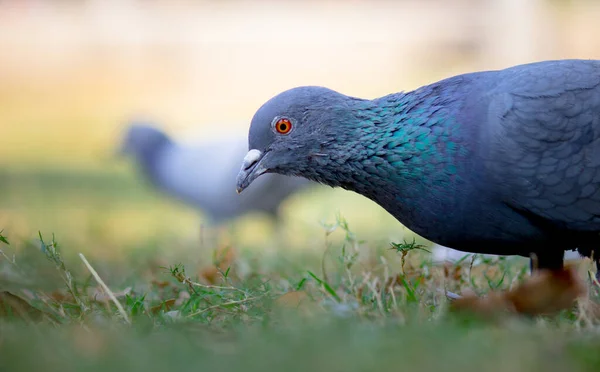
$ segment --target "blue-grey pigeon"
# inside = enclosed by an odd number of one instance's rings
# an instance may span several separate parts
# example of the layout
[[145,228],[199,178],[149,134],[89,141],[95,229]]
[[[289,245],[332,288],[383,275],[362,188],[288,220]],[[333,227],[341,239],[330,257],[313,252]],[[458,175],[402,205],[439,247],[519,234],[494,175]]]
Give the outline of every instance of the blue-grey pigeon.
[[358,193],[375,201],[409,229],[433,242],[466,252],[535,257],[538,269],[562,269],[564,251],[576,249],[587,258],[600,249],[600,60],[557,60],[520,65],[500,70],[469,73],[451,77],[411,91],[395,93],[371,100],[351,97],[323,87],[309,86],[290,89],[270,99],[254,114],[249,131],[249,149],[237,179],[238,192],[242,191],[261,175],[267,173],[300,176],[334,187],[341,187]]
[[124,136],[121,152],[133,156],[147,180],[159,190],[206,214],[210,224],[219,224],[250,212],[265,212],[277,220],[281,203],[288,197],[313,183],[305,179],[272,174],[258,181],[248,189],[248,194],[240,197],[235,191],[235,181],[239,166],[239,160],[247,151],[245,138],[231,138],[187,145],[178,144],[160,129],[153,125],[135,121],[128,127]]

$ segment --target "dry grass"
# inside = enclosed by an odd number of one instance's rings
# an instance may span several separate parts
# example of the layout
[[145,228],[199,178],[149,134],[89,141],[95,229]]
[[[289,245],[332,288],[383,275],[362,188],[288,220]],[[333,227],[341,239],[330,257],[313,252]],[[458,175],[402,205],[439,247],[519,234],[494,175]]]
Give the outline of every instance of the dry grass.
[[[222,370],[260,370],[269,364],[288,369],[312,368],[360,371],[401,363],[409,368],[460,370],[524,371],[543,368],[586,370],[598,362],[594,349],[600,341],[596,335],[600,319],[597,312],[598,286],[587,283],[579,305],[552,315],[530,319],[506,313],[492,322],[448,312],[450,303],[442,289],[487,294],[516,287],[528,276],[524,260],[499,258],[471,268],[469,261],[449,266],[432,266],[428,253],[403,242],[400,252],[360,242],[343,218],[327,226],[323,235],[330,242],[321,253],[262,255],[253,250],[228,256],[226,266],[219,260],[194,266],[170,264],[168,268],[152,262],[140,264],[142,257],[161,253],[142,253],[126,262],[125,266],[101,263],[97,271],[87,264],[92,276],[72,260],[72,267],[65,263],[64,252],[73,251],[54,240],[44,240],[40,247],[22,247],[14,260],[10,254],[16,244],[4,246],[0,269],[14,278],[10,291],[0,296],[0,350],[4,366],[32,369],[47,364],[66,370],[117,368],[159,370],[166,365],[176,368],[194,363]],[[211,267],[219,273],[218,280],[203,283],[202,272]],[[583,279],[591,264],[584,260],[573,270]],[[28,263],[26,252],[48,257],[32,266]],[[59,277],[41,276],[47,266],[54,266]],[[341,244],[330,243],[333,235],[341,239]],[[124,269],[129,279],[119,281]],[[36,358],[27,357],[35,349]]]

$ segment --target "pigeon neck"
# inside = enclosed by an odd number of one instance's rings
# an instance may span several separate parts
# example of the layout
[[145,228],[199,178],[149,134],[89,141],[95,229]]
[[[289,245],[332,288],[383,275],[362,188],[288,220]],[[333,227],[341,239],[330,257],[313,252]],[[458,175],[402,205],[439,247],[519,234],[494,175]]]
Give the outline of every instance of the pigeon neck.
[[451,106],[447,98],[443,99],[436,92],[419,90],[414,92],[393,94],[370,101],[353,101],[348,103],[348,111],[341,133],[337,133],[336,139],[328,141],[328,157],[322,161],[313,178],[322,183],[335,187],[341,187],[367,196],[381,204],[392,199],[402,198],[407,199],[429,192],[431,188],[448,182],[456,171],[456,163],[452,160],[459,152],[457,144],[454,140]]

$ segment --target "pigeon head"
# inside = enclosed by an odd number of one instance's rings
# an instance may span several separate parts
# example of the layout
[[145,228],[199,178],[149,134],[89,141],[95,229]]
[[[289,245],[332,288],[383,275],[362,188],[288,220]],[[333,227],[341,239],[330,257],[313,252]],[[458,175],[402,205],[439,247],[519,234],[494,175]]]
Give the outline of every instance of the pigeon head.
[[353,111],[349,109],[352,102],[361,102],[365,100],[349,97],[329,89],[315,86],[305,86],[288,90],[272,98],[260,107],[252,119],[249,132],[249,151],[245,157],[237,179],[237,192],[241,192],[246,188],[259,176],[266,173],[276,173],[293,176],[301,176],[319,182],[324,182],[315,171],[315,165],[325,159],[334,159],[339,149],[332,145],[339,142],[354,121]]
[[170,143],[170,139],[164,132],[157,128],[148,124],[142,123],[132,123],[127,129],[121,145],[120,152],[125,155],[131,155],[143,159],[149,157],[158,149],[165,144]]

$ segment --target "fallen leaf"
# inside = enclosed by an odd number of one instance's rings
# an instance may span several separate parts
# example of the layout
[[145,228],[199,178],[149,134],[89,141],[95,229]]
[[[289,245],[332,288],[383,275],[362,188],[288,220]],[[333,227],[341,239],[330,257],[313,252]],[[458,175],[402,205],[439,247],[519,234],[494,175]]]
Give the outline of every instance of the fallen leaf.
[[533,316],[553,314],[572,306],[577,298],[586,293],[585,285],[573,267],[566,267],[559,270],[544,270],[538,271],[518,286],[506,292],[490,292],[486,297],[479,297],[473,293],[464,294],[462,298],[454,300],[451,305],[451,310],[466,311],[487,317],[495,317],[503,313],[509,313]]
[[505,313],[512,311],[510,304],[503,293],[490,292],[486,297],[480,297],[473,293],[465,293],[463,292],[461,297],[452,301],[450,309],[456,312],[464,312],[473,314],[487,318],[495,318]]
[[162,289],[167,287],[171,285],[172,283],[168,281],[161,281],[153,280],[152,279],[151,284],[157,287]]
[[[386,282],[384,288],[388,288],[391,286],[395,287],[396,286],[400,286],[400,287],[404,286],[404,281],[414,281],[414,284],[423,285],[426,279],[422,272],[414,270],[415,271],[410,271],[405,274],[407,275],[398,274],[392,277],[389,277]],[[378,283],[375,288],[380,291],[380,285]]]
[[577,274],[576,269],[572,267],[568,267],[562,270],[544,270],[531,277],[521,285],[507,293],[507,299],[514,307],[516,312],[529,315],[538,315],[555,313],[572,306],[575,300],[586,293],[586,288],[582,280]]
[[49,294],[49,297],[55,301],[59,303],[73,302],[73,298],[71,294],[66,292],[67,291],[60,290],[56,290]]
[[218,267],[222,270],[226,270],[234,261],[237,257],[236,251],[230,246],[229,245],[225,246],[221,246],[217,251],[215,257],[216,262]]
[[0,292],[0,317],[18,317],[27,320],[33,320],[40,321],[46,314],[42,311],[32,306],[26,301],[19,297],[7,291]]
[[222,245],[215,251],[215,257],[213,265],[209,266],[200,270],[200,276],[207,282],[214,285],[222,281],[222,277],[221,272],[225,272],[231,267],[237,256],[235,250],[229,245]]
[[157,314],[158,313],[162,310],[166,311],[166,312],[171,310],[171,309],[175,304],[177,300],[173,298],[162,302],[162,303],[156,306],[150,308],[150,312],[153,314]]
[[461,266],[457,264],[457,265],[450,263],[444,263],[443,267],[444,271],[444,277],[448,279],[450,278],[456,281],[461,282],[462,282],[462,268]]
[[274,304],[276,308],[284,312],[284,313],[290,311],[300,315],[311,317],[323,311],[325,309],[310,298],[307,292],[300,290],[298,291],[293,291],[285,293],[276,299]]
[[201,277],[207,282],[212,285],[214,285],[218,283],[222,278],[219,271],[220,270],[213,266],[212,267],[208,267],[201,270],[200,273],[200,277]]
[[296,308],[300,306],[302,302],[306,300],[308,297],[307,293],[303,291],[291,291],[293,292],[288,292],[282,295],[274,301],[279,306],[290,308]]

